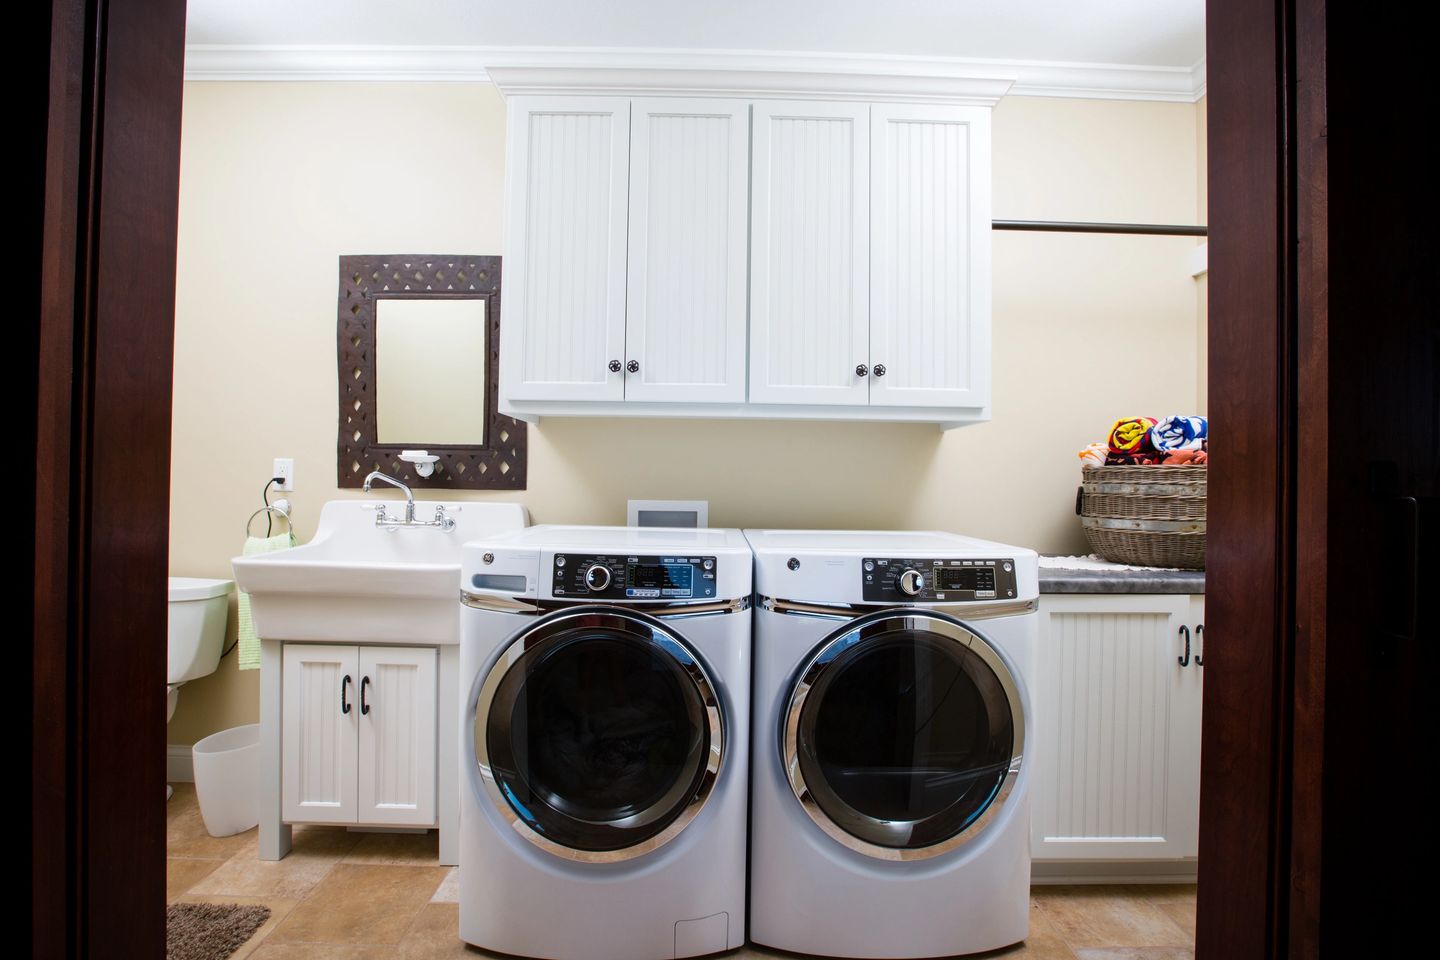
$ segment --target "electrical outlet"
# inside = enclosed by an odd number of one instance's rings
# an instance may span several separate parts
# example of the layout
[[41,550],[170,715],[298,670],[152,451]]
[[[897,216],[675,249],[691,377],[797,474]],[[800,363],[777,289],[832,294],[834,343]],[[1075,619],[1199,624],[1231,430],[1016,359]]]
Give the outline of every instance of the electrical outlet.
[[293,458],[275,458],[273,467],[272,478],[281,478],[281,482],[272,489],[283,492],[294,492],[294,476],[295,468]]

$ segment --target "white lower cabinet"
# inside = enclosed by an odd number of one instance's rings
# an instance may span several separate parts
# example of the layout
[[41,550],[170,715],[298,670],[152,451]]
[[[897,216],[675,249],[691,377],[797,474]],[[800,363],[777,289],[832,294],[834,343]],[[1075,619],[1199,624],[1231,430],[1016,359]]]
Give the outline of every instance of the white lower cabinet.
[[437,689],[437,649],[327,644],[286,644],[283,648],[281,767],[282,820],[292,823],[360,824],[429,827],[436,825]]
[[1203,649],[1203,597],[1183,595],[1047,595],[1040,600],[1039,654],[1031,688],[1037,727],[1035,750],[1037,762],[1032,811],[1032,857],[1038,861],[1170,861],[1191,859],[1197,856]]

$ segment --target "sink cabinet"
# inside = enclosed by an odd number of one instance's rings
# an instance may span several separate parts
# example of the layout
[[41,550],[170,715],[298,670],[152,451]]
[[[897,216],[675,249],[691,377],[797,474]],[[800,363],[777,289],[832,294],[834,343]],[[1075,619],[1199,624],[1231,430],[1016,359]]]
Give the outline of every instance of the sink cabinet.
[[438,717],[437,650],[432,647],[386,647],[330,644],[289,644],[283,648],[282,767],[282,816],[287,823],[362,824],[422,827],[436,827],[436,748]]

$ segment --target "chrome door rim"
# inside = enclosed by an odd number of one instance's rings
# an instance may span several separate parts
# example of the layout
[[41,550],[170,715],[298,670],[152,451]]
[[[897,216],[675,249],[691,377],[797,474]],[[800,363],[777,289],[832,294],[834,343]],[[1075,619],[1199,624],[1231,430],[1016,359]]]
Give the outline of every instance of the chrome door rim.
[[[1002,811],[1013,789],[1022,766],[1025,734],[1024,711],[1013,673],[1000,654],[987,640],[956,620],[924,610],[896,609],[881,611],[852,622],[843,631],[824,640],[805,664],[792,688],[783,719],[781,746],[782,761],[789,786],[804,812],[826,834],[849,849],[873,858],[894,861],[922,860],[948,853],[974,840]],[[840,654],[861,643],[889,633],[902,631],[927,632],[959,644],[978,656],[995,675],[1007,697],[1014,736],[1009,764],[1000,788],[978,817],[957,833],[937,843],[921,847],[890,847],[868,842],[848,832],[828,816],[807,784],[800,764],[798,734],[801,715],[810,691]],[[913,824],[921,821],[888,821]]]
[[[507,642],[504,651],[488,672],[476,698],[468,739],[474,740],[472,750],[484,788],[496,809],[520,836],[541,849],[568,860],[597,863],[620,862],[643,856],[673,840],[694,820],[714,790],[725,755],[724,720],[715,686],[691,648],[663,623],[643,613],[608,607],[586,606],[547,616],[521,630]],[[488,721],[497,691],[511,668],[549,646],[558,634],[587,628],[625,633],[655,645],[676,661],[695,686],[704,708],[710,744],[700,782],[682,810],[662,831],[630,846],[608,850],[586,850],[557,843],[536,830],[509,802],[492,768],[487,740],[476,727]],[[604,825],[623,828],[644,825],[673,810],[675,794],[684,792],[683,784],[640,813],[614,821],[606,821]],[[527,644],[541,634],[538,642]]]

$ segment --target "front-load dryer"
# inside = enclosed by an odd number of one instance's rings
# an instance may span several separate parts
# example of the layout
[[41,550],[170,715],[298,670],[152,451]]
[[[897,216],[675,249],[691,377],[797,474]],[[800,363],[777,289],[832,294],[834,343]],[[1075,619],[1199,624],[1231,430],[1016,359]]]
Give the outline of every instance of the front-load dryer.
[[468,686],[461,813],[460,934],[469,943],[502,953],[558,960],[655,960],[720,952],[744,943],[750,693],[752,555],[739,530],[538,526],[467,545],[463,559],[461,674]]
[[1034,734],[1025,682],[1037,645],[1038,561],[1032,550],[934,532],[746,531],[756,559],[756,589],[751,861],[751,937],[756,943],[796,952],[840,957],[921,958],[978,952],[1015,944],[1027,936],[1029,907],[1029,747]]

